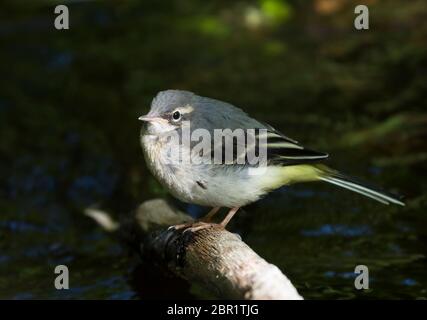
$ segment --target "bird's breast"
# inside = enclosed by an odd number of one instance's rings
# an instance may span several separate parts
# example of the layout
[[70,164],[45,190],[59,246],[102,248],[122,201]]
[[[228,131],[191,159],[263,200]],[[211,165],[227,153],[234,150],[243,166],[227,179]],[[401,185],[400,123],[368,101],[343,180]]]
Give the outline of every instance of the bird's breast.
[[191,166],[186,164],[186,163],[182,158],[182,151],[180,146],[160,137],[146,135],[141,138],[145,159],[148,167],[151,172],[163,186],[167,188],[174,196],[183,201],[191,202],[191,188],[195,181],[193,181]]

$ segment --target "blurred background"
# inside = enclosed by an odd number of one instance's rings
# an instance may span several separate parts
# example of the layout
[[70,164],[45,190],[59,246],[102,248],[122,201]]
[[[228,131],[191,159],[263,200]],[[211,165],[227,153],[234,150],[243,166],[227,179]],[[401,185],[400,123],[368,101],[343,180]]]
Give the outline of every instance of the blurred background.
[[[139,144],[139,116],[147,112],[152,99],[158,91],[171,88],[187,90],[233,103],[306,145],[331,154],[330,165],[406,196],[407,207],[386,206],[333,186],[313,183],[282,188],[238,214],[229,227],[263,257],[283,270],[306,299],[427,298],[427,268],[427,202],[425,173],[427,169],[427,7],[424,0],[366,0],[370,13],[370,31],[356,31],[353,25],[357,1],[348,0],[156,1],[21,1],[3,0],[0,7],[0,298],[15,299],[69,298],[86,299],[210,298],[202,289],[160,274],[130,254],[82,213],[86,207],[96,206],[112,213],[118,219],[129,214],[141,201],[168,195],[147,171]],[[57,264],[66,264],[70,271],[70,290],[55,291],[53,270]],[[354,290],[354,267],[359,264],[368,265],[370,273],[370,290]],[[54,6],[66,3],[70,12],[70,29],[59,31],[54,28]],[[205,213],[201,208],[188,206],[187,210],[194,215]]]

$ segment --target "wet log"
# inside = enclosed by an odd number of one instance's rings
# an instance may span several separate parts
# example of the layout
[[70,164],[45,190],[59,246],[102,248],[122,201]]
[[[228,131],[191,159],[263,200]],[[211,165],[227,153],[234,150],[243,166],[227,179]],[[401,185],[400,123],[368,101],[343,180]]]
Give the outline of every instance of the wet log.
[[180,211],[163,199],[153,199],[140,205],[132,219],[120,225],[108,219],[104,213],[89,208],[86,213],[93,218],[106,229],[124,234],[127,242],[139,251],[143,258],[166,267],[176,275],[201,286],[215,296],[224,299],[272,300],[287,299],[302,299],[288,278],[274,265],[267,262],[256,253],[236,235],[219,226],[202,229],[194,232],[183,229],[175,230],[169,226],[193,221],[191,217]]

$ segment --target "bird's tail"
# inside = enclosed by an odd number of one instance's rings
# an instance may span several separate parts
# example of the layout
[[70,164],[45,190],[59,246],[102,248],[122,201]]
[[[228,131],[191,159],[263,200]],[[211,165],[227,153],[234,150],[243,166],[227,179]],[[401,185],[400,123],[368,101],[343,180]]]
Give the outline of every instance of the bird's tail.
[[[395,203],[402,206],[406,205],[400,200],[400,197],[375,186],[369,184],[356,178],[350,177],[328,167],[324,165],[314,164],[316,165],[297,165],[287,167],[292,170],[288,173],[295,172],[294,177],[297,179],[292,179],[288,182],[297,182],[321,180],[355,192],[378,201],[385,204]],[[303,171],[306,175],[300,175]],[[303,177],[301,179],[296,177]]]

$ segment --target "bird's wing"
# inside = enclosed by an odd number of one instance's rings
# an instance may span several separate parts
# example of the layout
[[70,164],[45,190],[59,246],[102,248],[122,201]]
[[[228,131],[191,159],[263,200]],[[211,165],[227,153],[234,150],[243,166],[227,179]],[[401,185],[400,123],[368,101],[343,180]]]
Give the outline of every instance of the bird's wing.
[[244,130],[244,136],[238,138],[230,133],[225,135],[231,145],[227,145],[227,139],[224,138],[218,141],[213,139],[211,145],[209,159],[215,159],[217,164],[233,164],[256,165],[253,160],[259,159],[266,160],[268,164],[283,165],[290,165],[314,162],[318,162],[328,157],[328,154],[311,150],[304,147],[296,141],[285,136],[271,127],[263,127],[265,128],[247,129]]
[[[295,140],[291,139],[269,125],[252,118],[242,110],[230,104],[217,100],[206,98],[202,98],[203,102],[202,106],[208,110],[210,115],[209,119],[204,119],[205,123],[199,127],[206,128],[210,128],[213,134],[214,128],[228,128],[232,130],[240,129],[245,131],[245,135],[244,139],[236,139],[231,132],[223,134],[232,139],[233,148],[232,161],[224,159],[227,152],[225,140],[221,141],[212,141],[208,158],[213,159],[220,155],[220,160],[227,164],[250,164],[250,161],[243,162],[242,159],[247,159],[250,152],[255,155],[266,154],[268,163],[280,165],[297,164],[311,162],[317,162],[328,157],[328,154],[315,151],[305,148]],[[250,129],[255,130],[254,134],[250,133]],[[255,143],[253,138],[255,135]]]
[[259,136],[259,148],[266,148],[268,161],[270,163],[285,165],[288,164],[297,164],[309,162],[317,162],[327,158],[329,154],[316,151],[306,148],[294,140],[289,138],[271,127],[270,127],[265,131],[261,132]]

